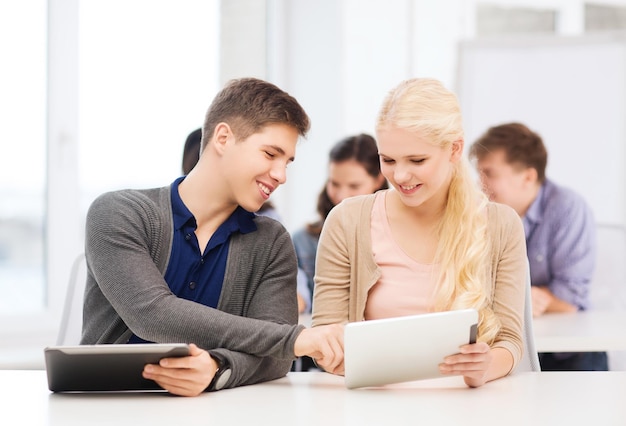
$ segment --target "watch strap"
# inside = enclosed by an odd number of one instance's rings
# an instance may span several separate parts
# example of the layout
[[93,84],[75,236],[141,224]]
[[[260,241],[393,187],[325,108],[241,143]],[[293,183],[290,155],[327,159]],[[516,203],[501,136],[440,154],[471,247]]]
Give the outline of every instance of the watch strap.
[[231,371],[230,364],[227,358],[219,353],[215,352],[209,352],[210,356],[215,360],[218,366],[213,378],[207,389],[209,391],[216,391],[224,388],[230,376]]

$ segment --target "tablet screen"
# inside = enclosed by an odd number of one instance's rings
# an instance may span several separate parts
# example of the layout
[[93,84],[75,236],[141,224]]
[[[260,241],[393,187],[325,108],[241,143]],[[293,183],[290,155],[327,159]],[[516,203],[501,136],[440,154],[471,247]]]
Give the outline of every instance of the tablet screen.
[[51,346],[44,350],[49,389],[54,392],[109,391],[148,390],[163,390],[154,381],[145,379],[141,376],[145,364],[157,364],[161,358],[186,356],[190,354],[188,344],[111,344],[109,345]]

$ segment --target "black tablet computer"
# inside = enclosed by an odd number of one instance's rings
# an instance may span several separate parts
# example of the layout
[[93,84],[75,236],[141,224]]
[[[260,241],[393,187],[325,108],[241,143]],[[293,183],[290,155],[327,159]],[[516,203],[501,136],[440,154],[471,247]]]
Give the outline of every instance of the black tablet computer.
[[81,392],[94,391],[98,392],[135,390],[133,391],[163,390],[156,382],[142,378],[142,372],[146,364],[157,364],[161,358],[189,356],[189,346],[185,344],[103,344],[105,345],[49,346],[44,349],[45,362],[49,389],[54,392]]

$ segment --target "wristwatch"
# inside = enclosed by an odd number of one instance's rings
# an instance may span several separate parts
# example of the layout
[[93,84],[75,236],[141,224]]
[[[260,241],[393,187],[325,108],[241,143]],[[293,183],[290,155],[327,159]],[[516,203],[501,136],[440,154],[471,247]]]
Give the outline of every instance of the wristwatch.
[[208,391],[217,391],[223,389],[227,383],[230,377],[232,372],[229,361],[222,355],[218,353],[214,353],[210,352],[210,356],[217,362],[218,368],[211,382],[208,387]]

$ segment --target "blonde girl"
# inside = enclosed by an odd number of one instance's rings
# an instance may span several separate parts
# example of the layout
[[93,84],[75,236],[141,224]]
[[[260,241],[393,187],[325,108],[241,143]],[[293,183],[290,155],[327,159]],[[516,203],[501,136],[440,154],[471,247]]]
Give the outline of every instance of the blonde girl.
[[441,360],[440,370],[443,374],[462,375],[468,386],[475,387],[508,374],[522,357],[522,322],[527,261],[523,228],[518,215],[510,207],[488,202],[470,173],[468,163],[463,155],[464,139],[461,113],[456,96],[435,79],[409,79],[400,84],[385,97],[376,125],[376,136],[382,172],[391,186],[389,190],[345,200],[331,211],[324,225],[318,248],[313,309],[313,326],[468,308],[476,308],[479,313],[478,342],[460,347],[459,353]]

